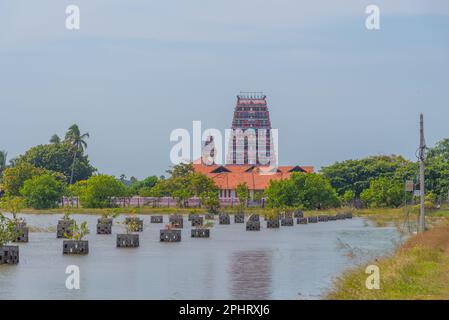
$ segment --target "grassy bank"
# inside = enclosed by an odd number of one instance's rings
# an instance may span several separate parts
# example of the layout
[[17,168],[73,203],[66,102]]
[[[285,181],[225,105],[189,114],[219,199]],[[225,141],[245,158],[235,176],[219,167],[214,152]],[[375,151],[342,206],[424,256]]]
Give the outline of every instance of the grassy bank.
[[[128,207],[118,208],[116,209],[121,213],[126,214],[130,213],[134,210],[136,210],[138,214],[171,214],[178,213],[187,214],[192,212],[197,213],[207,213],[206,208],[182,208],[172,207],[168,208],[164,207],[142,207],[138,208]],[[67,211],[73,214],[86,214],[99,215],[110,209],[88,208],[73,208],[64,208],[46,209],[40,210],[28,208],[21,210],[22,213],[31,214],[61,214]],[[365,215],[363,210],[359,211],[348,208],[337,208],[339,209],[317,210],[304,211],[305,216],[333,214],[350,211],[355,215]],[[244,213],[248,215],[254,213],[264,215],[274,210],[273,209],[265,208],[246,208]],[[230,214],[234,214],[238,212],[238,207],[227,207],[220,210]],[[383,209],[376,209],[375,211],[379,214],[385,210]],[[395,215],[399,215],[399,209],[395,209]]]
[[[334,289],[326,295],[326,299],[449,299],[449,220],[447,216],[439,225],[422,234],[412,236],[391,256],[376,260],[345,273],[335,283]],[[368,276],[365,271],[367,265],[378,265],[380,272],[380,290],[368,290],[364,284]],[[444,211],[439,213],[444,214]]]
[[[187,214],[192,212],[199,213],[207,213],[206,208],[185,208],[169,207],[171,208],[163,207],[142,207],[138,208],[128,207],[118,208],[119,212],[125,214],[130,213],[134,210],[136,210],[138,214],[167,214],[180,213]],[[64,208],[46,209],[40,210],[28,208],[21,210],[22,213],[31,214],[61,214],[67,211],[73,214],[89,214],[98,215],[110,209],[88,208]],[[335,214],[339,212],[347,211],[349,209],[332,209],[328,210],[321,210],[305,211],[305,216],[325,214]],[[245,214],[250,214],[255,213],[263,215],[273,210],[272,209],[264,208],[245,208]],[[228,208],[222,208],[221,211],[227,213],[234,214],[238,212],[238,207],[230,207]]]
[[[308,210],[304,211],[305,216],[331,214],[335,214],[348,211],[352,212],[354,216],[359,216],[366,217],[370,219],[380,226],[396,221],[399,222],[404,219],[405,213],[404,208],[388,208],[368,209],[336,208],[338,209],[314,210]],[[205,213],[208,211],[203,208],[181,208],[173,207],[169,208],[163,207],[156,208],[152,207],[142,207],[138,208],[126,207],[117,209],[123,214],[131,213],[134,209],[140,214],[165,214],[182,213],[186,214],[191,212],[200,213]],[[39,210],[28,208],[21,210],[22,213],[37,214],[61,214],[67,211],[73,214],[89,214],[98,215],[109,209],[79,208],[60,208]],[[449,216],[449,210],[436,210],[427,212],[428,218],[432,220]],[[263,208],[246,208],[244,213],[248,214],[255,213],[263,215],[271,211],[273,209]],[[232,214],[236,213],[238,209],[235,207],[231,208],[222,208],[222,211]],[[409,216],[410,220],[417,219],[417,213],[410,212]]]
[[[176,213],[187,214],[192,212],[197,213],[206,213],[206,210],[201,208],[164,208],[142,207],[138,208],[126,207],[124,208],[118,208],[119,212],[123,214],[127,214],[131,213],[135,210],[137,214],[172,214]],[[60,208],[40,210],[32,209],[28,208],[21,210],[21,213],[30,214],[61,214],[65,212],[69,212],[72,214],[85,214],[100,215],[108,211],[110,209],[90,208]]]

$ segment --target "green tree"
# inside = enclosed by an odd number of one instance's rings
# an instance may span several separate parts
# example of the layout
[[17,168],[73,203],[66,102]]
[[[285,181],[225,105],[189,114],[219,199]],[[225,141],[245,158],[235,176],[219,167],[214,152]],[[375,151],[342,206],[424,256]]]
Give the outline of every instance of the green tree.
[[426,166],[425,173],[426,182],[425,189],[433,193],[439,197],[444,198],[447,196],[449,189],[449,139],[445,139],[440,141],[432,148],[428,150],[427,157],[425,163]]
[[371,208],[394,207],[399,207],[403,203],[404,199],[404,186],[402,183],[389,179],[385,177],[381,177],[370,182],[370,187],[362,192],[360,198],[364,204]]
[[354,200],[355,199],[355,195],[354,191],[350,190],[347,190],[342,197],[343,202],[347,205],[351,204]]
[[154,187],[158,181],[158,177],[156,176],[150,176],[140,181],[134,178],[133,180],[131,177],[131,183],[130,188],[133,195],[138,194],[140,194],[141,189],[145,189],[144,193],[149,191],[148,190]]
[[28,163],[20,163],[14,167],[9,167],[3,171],[3,188],[7,196],[20,196],[20,191],[25,181],[30,179],[36,176],[41,175],[49,172],[41,168],[38,168]]
[[446,162],[449,162],[449,138],[446,138],[436,143],[435,147],[431,148],[428,153],[428,157],[431,158],[440,158]]
[[172,167],[172,168],[166,171],[171,175],[168,179],[163,180],[159,180],[159,183],[163,181],[164,191],[169,195],[176,199],[178,206],[183,207],[187,206],[187,200],[194,196],[206,198],[211,198],[211,195],[207,195],[208,192],[218,192],[218,191],[212,179],[203,174],[195,172],[191,163],[182,163]]
[[128,196],[127,189],[125,185],[112,176],[106,175],[97,175],[93,176],[87,180],[85,186],[81,187],[79,191],[80,193],[80,202],[83,207],[90,208],[104,208],[113,207],[113,198],[118,197],[123,197]]
[[55,134],[50,138],[49,142],[53,144],[57,144],[61,143],[61,141],[60,137],[56,134]]
[[159,180],[153,187],[149,188],[144,188],[140,189],[139,194],[140,196],[145,197],[159,197],[170,196],[170,192],[167,180]]
[[306,209],[316,209],[334,207],[340,206],[340,200],[335,190],[331,185],[329,180],[319,174],[313,173],[298,173],[294,172],[290,178],[276,181],[271,181],[265,193],[267,200],[267,205],[274,208],[293,207],[302,207]]
[[193,195],[190,188],[188,188],[180,187],[173,191],[172,192],[172,197],[175,198],[176,202],[177,202],[178,206],[183,208],[187,206],[187,202]]
[[167,188],[171,195],[176,201],[179,207],[186,207],[188,199],[189,199],[195,195],[191,183],[191,175],[181,176],[176,175],[171,177],[165,181]]
[[214,189],[215,190],[206,191],[201,193],[199,197],[201,201],[201,202],[210,213],[218,213],[220,205],[219,200],[219,195],[218,190]]
[[0,204],[0,208],[12,214],[13,216],[13,221],[18,221],[17,215],[24,207],[23,199],[21,197],[13,196],[6,196],[1,198]]
[[83,189],[87,184],[87,180],[80,180],[75,183],[70,185],[66,185],[64,191],[64,195],[71,198],[80,196]]
[[174,166],[168,170],[166,172],[170,174],[171,178],[188,177],[190,174],[194,173],[193,165],[190,163],[181,163],[179,164]]
[[293,173],[291,177],[294,187],[295,200],[293,203],[293,207],[300,207],[302,206],[308,209],[320,209],[340,206],[340,201],[335,189],[331,185],[330,181],[320,174],[312,173],[303,174],[299,173]]
[[79,149],[77,151],[76,162],[73,164],[73,153],[75,149],[73,146],[67,143],[59,143],[55,144],[39,145],[31,148],[18,158],[18,163],[25,162],[33,165],[33,166],[45,169],[62,173],[65,177],[66,181],[69,183],[72,177],[72,183],[78,181],[87,179],[97,170],[91,165],[87,156],[83,154],[83,150]]
[[63,195],[68,198],[69,201],[64,205],[73,206],[74,200],[76,200],[76,207],[78,207],[79,201],[79,197],[81,196],[81,192],[83,189],[87,184],[87,180],[81,180],[69,185],[65,184],[65,187],[63,191]]
[[87,147],[87,142],[84,140],[90,137],[88,133],[81,134],[79,127],[75,124],[71,125],[73,126],[70,126],[65,136],[65,142],[69,144],[73,147],[73,160],[71,174],[69,183],[72,184],[73,180],[74,173],[75,167],[75,162],[77,158],[78,153],[80,152],[82,153]]
[[39,175],[25,181],[23,186],[20,190],[20,194],[22,195],[27,206],[37,209],[43,209],[54,208],[58,206],[58,202],[60,201],[63,194],[63,184],[59,181],[52,175],[47,173],[48,174]]
[[156,197],[156,203],[153,204],[158,206],[160,202],[162,197],[169,196],[170,196],[170,192],[167,180],[159,180],[153,187],[149,188],[144,188],[140,189],[139,194],[140,196],[145,197]]
[[425,160],[425,188],[426,192],[433,192],[436,196],[441,197],[446,197],[448,193],[449,189],[449,163],[438,157],[434,158],[430,157]]
[[[360,196],[361,192],[369,187],[370,181],[379,177],[395,178],[408,179],[413,178],[413,176],[408,176],[411,174],[410,169],[413,164],[401,156],[394,155],[388,156],[383,155],[379,156],[373,156],[357,160],[347,160],[342,162],[338,162],[332,165],[322,168],[320,172],[327,178],[329,179],[332,185],[337,191],[339,195],[343,195],[348,190],[354,191],[356,197]],[[402,169],[403,177],[397,176],[397,171]]]
[[210,191],[217,191],[214,181],[205,175],[200,173],[192,173],[186,177],[186,181],[187,179],[186,185],[190,188],[191,188],[193,195],[199,197],[202,193]]
[[165,189],[169,195],[176,199],[177,205],[184,208],[187,204],[187,200],[194,196],[193,188],[191,183],[194,172],[192,164],[188,163],[181,163],[174,166],[166,172],[170,174],[170,178],[164,180],[165,184]]
[[187,177],[187,187],[191,189],[191,194],[199,198],[202,204],[207,208],[209,212],[213,213],[217,213],[219,209],[219,192],[213,180],[203,174],[199,173],[190,173]]
[[295,200],[295,189],[291,179],[286,179],[282,180],[270,180],[268,188],[264,191],[264,195],[266,199],[268,207],[274,208],[293,207]]
[[238,206],[240,211],[243,211],[246,206],[250,195],[248,187],[245,181],[244,183],[239,183],[236,188],[236,192],[239,202]]

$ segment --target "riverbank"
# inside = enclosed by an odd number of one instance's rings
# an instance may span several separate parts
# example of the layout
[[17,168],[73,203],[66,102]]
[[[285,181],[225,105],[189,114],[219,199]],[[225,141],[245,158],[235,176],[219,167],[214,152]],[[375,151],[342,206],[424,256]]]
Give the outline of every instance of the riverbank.
[[[186,214],[193,213],[204,214],[208,212],[206,208],[195,208],[191,207],[187,208],[169,207],[171,208],[163,207],[146,207],[122,207],[114,209],[121,214],[129,214],[135,212],[142,215],[157,214]],[[21,210],[21,213],[28,214],[62,214],[66,212],[73,214],[99,215],[110,211],[112,209],[100,208],[87,208],[77,207],[69,208],[64,208],[44,209],[42,210],[27,208]],[[338,209],[316,210],[304,210],[304,216],[312,216],[330,214],[334,214],[351,211],[355,216],[361,215],[361,216],[365,215],[364,210],[357,210],[350,208],[336,208]],[[275,209],[252,207],[245,209],[245,214],[248,215],[254,213],[261,215],[265,215],[271,213]],[[225,207],[220,209],[220,212],[225,212],[231,214],[239,212],[238,207]],[[388,213],[387,217],[394,217],[402,214],[400,209],[393,209]],[[376,209],[378,213],[384,212],[384,209]]]
[[[328,299],[347,300],[361,299],[449,299],[449,218],[444,215],[439,224],[422,234],[412,236],[402,245],[396,251],[393,255],[375,260],[344,273],[335,283],[334,288],[324,297]],[[365,283],[368,276],[364,271],[368,265],[378,265],[380,273],[380,289],[367,289]],[[438,216],[446,212],[445,211],[437,213]]]
[[[407,217],[406,211],[402,208],[387,208],[365,209],[357,209],[346,207],[341,208],[320,210],[305,210],[303,215],[307,216],[331,214],[335,214],[343,212],[350,212],[355,216],[367,217],[379,226],[383,226],[390,223],[399,223]],[[168,208],[164,207],[141,207],[137,208],[131,207],[123,207],[115,209],[122,214],[128,214],[134,211],[139,214],[172,214],[179,213],[183,214],[194,213],[198,213],[203,214],[208,212],[205,208],[184,208],[172,207]],[[111,209],[89,208],[73,208],[60,208],[39,210],[28,208],[21,210],[21,213],[30,214],[61,214],[68,211],[72,214],[85,214],[100,215]],[[449,215],[449,209],[444,210],[427,211],[427,217],[431,220],[438,220]],[[256,213],[262,215],[269,213],[274,209],[266,208],[246,208],[245,211],[246,214]],[[233,214],[239,210],[235,207],[224,207],[220,211]],[[407,218],[411,221],[417,220],[417,213],[410,210]]]
[[[134,212],[145,215],[148,214],[172,214],[179,213],[183,214],[194,213],[206,213],[208,210],[201,208],[181,208],[171,207],[173,208],[159,207],[154,208],[152,207],[121,207],[115,209],[121,214],[129,214]],[[68,212],[72,214],[101,215],[102,214],[110,211],[112,209],[100,208],[77,208],[60,208],[39,210],[30,208],[22,209],[20,213],[31,214],[62,214]]]

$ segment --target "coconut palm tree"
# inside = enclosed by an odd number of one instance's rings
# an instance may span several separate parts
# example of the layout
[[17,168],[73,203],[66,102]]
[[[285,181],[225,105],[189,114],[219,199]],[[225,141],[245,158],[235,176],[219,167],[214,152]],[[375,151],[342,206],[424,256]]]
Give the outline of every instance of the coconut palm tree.
[[86,139],[90,137],[88,133],[81,134],[78,125],[74,124],[68,129],[68,130],[65,136],[65,142],[70,144],[73,148],[74,151],[72,167],[70,180],[70,184],[72,184],[76,159],[78,152],[82,152],[87,148],[87,144],[85,140]]

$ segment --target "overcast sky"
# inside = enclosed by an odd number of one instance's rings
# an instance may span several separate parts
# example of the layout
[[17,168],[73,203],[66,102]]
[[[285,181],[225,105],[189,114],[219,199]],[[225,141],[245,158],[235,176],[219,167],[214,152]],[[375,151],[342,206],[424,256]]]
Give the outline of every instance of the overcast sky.
[[[161,175],[170,164],[169,152],[174,143],[169,141],[170,132],[177,128],[192,129],[192,120],[201,120],[204,128],[226,129],[230,126],[238,91],[262,91],[267,95],[273,127],[279,130],[279,160],[282,165],[296,164],[322,166],[346,159],[379,154],[401,154],[413,160],[418,143],[419,112],[425,112],[427,145],[449,136],[449,1],[383,1],[213,0],[116,1],[112,0],[34,1],[0,0],[0,150],[6,150],[11,159],[37,144],[47,143],[53,133],[62,135],[72,123],[78,123],[82,131],[91,133],[87,151],[93,164],[102,173],[142,177],[154,174]],[[81,30],[72,32],[65,28],[65,7],[76,3],[81,9]],[[377,4],[381,9],[380,30],[370,31],[365,28],[365,9],[368,4]]]

